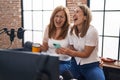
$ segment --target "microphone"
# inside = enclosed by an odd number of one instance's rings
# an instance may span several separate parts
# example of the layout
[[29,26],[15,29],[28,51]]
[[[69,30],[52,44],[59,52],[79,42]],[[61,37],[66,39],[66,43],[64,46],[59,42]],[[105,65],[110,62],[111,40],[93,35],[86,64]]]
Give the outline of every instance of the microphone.
[[10,40],[11,42],[14,41],[15,33],[15,29],[11,29],[9,36],[10,36]]
[[62,74],[61,74],[63,78],[63,80],[73,80],[74,78],[72,74],[69,70],[64,71]]
[[10,37],[10,40],[11,42],[14,41],[15,33],[15,29],[11,29],[9,32],[7,28],[4,28],[0,30],[1,32],[2,30],[4,31],[0,33],[0,34],[4,32]]
[[18,28],[18,29],[19,30],[15,31],[15,29],[11,29],[10,31],[6,28],[2,28],[4,29],[0,29],[0,31],[3,31],[1,32],[0,33],[1,35],[4,31],[10,38],[11,43],[13,40],[14,42],[15,32],[18,32],[17,33],[18,40],[19,39],[23,39],[24,35],[24,31],[26,31],[22,28]]

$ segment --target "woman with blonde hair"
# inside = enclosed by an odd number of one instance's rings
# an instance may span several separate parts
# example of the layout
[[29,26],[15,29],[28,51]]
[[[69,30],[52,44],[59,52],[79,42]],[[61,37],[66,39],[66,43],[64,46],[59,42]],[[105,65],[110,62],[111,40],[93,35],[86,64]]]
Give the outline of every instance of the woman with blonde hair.
[[74,59],[72,63],[72,70],[71,70],[75,77],[76,78],[82,80],[80,77],[82,76],[86,80],[105,80],[104,74],[103,71],[99,65],[100,65],[100,57],[99,59],[97,52],[98,54],[98,33],[94,26],[90,25],[90,23],[92,19],[91,12],[89,8],[84,4],[80,4],[76,7],[73,18],[74,22],[74,24],[70,32],[69,38],[71,50],[70,48],[61,48],[57,49],[57,52],[60,54],[64,54],[74,57]]

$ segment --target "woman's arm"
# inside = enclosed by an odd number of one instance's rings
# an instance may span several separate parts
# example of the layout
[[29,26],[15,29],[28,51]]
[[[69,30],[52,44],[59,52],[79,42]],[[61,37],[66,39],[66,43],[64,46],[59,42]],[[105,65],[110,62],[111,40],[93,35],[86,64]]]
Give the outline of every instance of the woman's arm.
[[40,47],[41,51],[45,51],[44,52],[48,50],[48,38],[49,40],[48,35],[48,27],[46,27],[43,38],[43,42],[41,46]]
[[44,52],[48,50],[48,43],[47,42],[43,42],[42,46],[41,44],[40,46],[40,50]]
[[73,46],[70,47],[72,48],[61,48],[59,49],[61,54],[65,54],[69,55],[73,57],[78,57],[85,58],[89,57],[92,52],[95,48],[95,46],[85,46],[85,49],[83,51],[79,51],[75,50]]

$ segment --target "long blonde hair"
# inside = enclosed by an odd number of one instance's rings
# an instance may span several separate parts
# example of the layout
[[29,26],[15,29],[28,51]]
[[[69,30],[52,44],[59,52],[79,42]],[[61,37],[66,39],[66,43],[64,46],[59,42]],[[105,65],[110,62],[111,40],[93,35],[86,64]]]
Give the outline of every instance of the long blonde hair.
[[[85,36],[90,25],[90,23],[92,19],[91,11],[90,10],[86,4],[79,4],[78,7],[83,11],[84,15],[85,17],[86,15],[86,20],[84,22],[82,26],[82,28],[80,36],[83,37]],[[77,28],[74,24],[70,32],[72,34],[73,34],[73,30],[75,30],[75,33],[78,37],[79,35],[79,33]]]
[[60,35],[57,37],[59,38],[63,37],[61,38],[63,39],[67,36],[68,30],[70,23],[70,16],[69,11],[66,7],[60,6],[59,6],[55,8],[51,16],[49,25],[47,26],[49,27],[48,36],[50,38],[52,38],[55,33],[56,29],[55,25],[54,24],[54,18],[57,12],[62,11],[64,11],[66,19],[64,25],[63,24],[62,29]]

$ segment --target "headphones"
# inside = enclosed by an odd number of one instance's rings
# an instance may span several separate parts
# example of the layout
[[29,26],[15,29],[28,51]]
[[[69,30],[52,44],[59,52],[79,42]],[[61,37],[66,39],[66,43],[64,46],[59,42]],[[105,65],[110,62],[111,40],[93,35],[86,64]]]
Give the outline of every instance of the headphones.
[[18,28],[17,35],[17,36],[19,39],[23,39],[24,33],[25,30],[22,28]]

